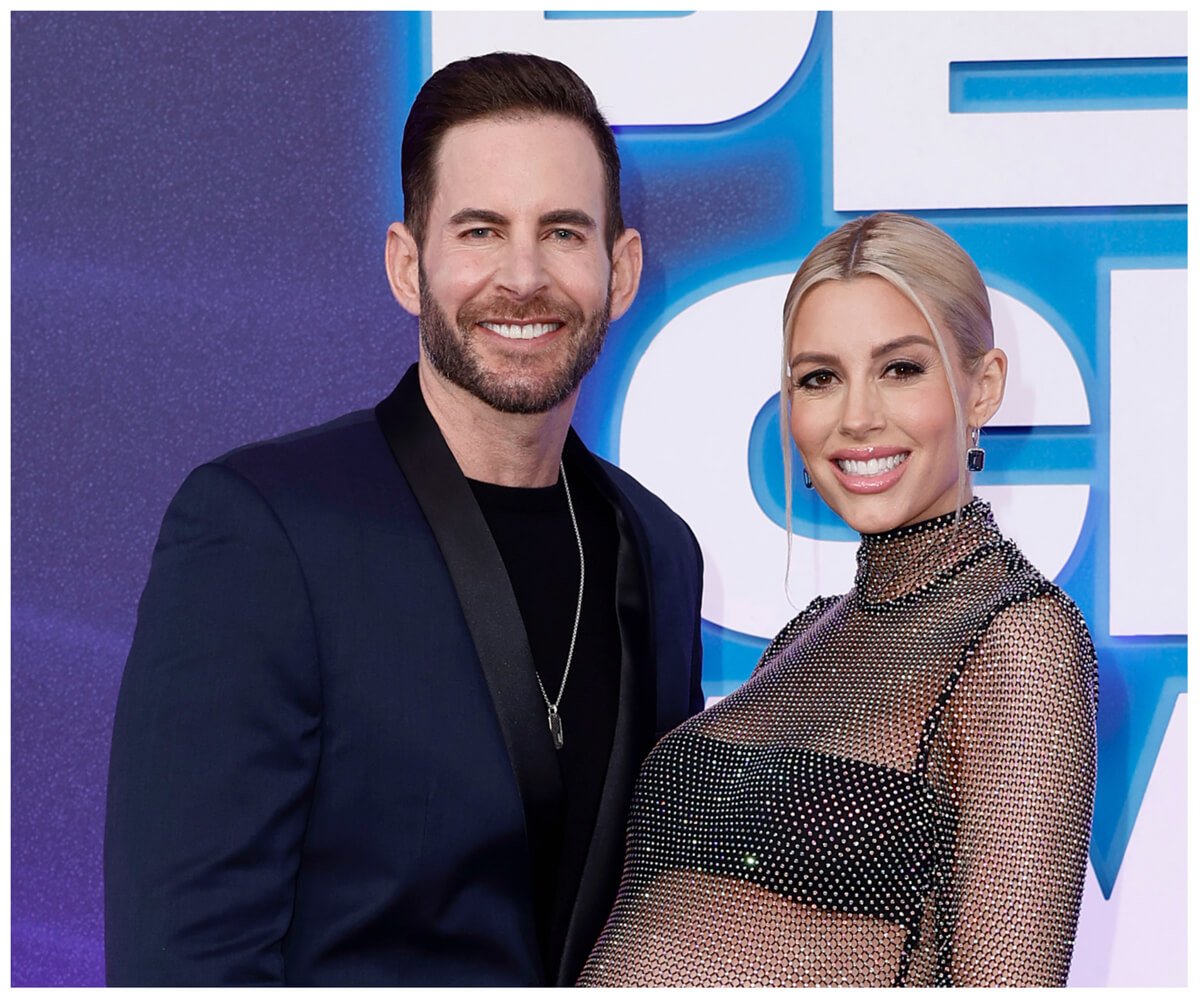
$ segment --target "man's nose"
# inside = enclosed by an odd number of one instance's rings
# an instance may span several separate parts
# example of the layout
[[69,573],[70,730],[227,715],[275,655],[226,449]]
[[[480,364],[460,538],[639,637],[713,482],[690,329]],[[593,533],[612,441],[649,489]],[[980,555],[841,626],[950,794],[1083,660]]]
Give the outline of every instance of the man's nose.
[[511,235],[504,245],[494,277],[496,285],[506,293],[519,300],[526,300],[546,289],[548,282],[545,254],[541,241],[533,237]]
[[841,430],[846,436],[861,439],[883,428],[886,422],[882,397],[878,387],[871,379],[851,380],[843,395],[843,406],[841,414]]

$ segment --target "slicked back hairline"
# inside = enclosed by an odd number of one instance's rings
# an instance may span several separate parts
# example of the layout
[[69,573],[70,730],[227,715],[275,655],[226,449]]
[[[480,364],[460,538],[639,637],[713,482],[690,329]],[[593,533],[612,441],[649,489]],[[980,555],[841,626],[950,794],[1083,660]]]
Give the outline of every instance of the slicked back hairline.
[[603,229],[610,254],[616,239],[625,228],[620,206],[620,160],[615,138],[586,83],[565,64],[538,56],[513,53],[491,53],[452,63],[432,75],[419,92],[405,126],[402,144],[402,180],[405,198],[405,222],[420,246],[424,241],[435,186],[442,139],[454,126],[491,119],[517,120],[546,115],[578,122],[591,137],[601,164],[604,187],[605,216]]

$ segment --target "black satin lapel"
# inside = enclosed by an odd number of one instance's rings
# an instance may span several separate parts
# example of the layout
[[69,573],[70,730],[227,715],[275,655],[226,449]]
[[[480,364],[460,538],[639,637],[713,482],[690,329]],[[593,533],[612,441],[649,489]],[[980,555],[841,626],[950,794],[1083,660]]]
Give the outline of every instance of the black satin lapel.
[[620,539],[617,568],[617,602],[622,652],[618,709],[612,748],[594,830],[566,934],[558,976],[558,986],[572,985],[609,915],[622,868],[628,807],[641,762],[653,744],[656,712],[655,673],[652,651],[653,615],[645,569],[648,564],[648,548],[641,523],[601,467],[572,430],[564,450],[567,460],[583,469],[616,512]]
[[[487,682],[526,812],[537,815],[558,802],[562,793],[561,775],[546,722],[546,709],[537,685],[535,668],[523,622],[507,573],[489,529],[467,482],[422,398],[416,365],[411,367],[394,391],[375,408],[376,416],[388,443],[431,528],[451,576]],[[456,739],[455,730],[464,720],[447,719],[447,739]]]

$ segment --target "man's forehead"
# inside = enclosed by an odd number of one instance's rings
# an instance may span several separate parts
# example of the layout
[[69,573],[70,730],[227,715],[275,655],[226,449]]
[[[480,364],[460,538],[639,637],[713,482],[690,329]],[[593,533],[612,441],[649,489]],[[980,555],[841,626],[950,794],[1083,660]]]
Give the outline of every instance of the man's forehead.
[[550,200],[567,198],[572,204],[554,204],[554,208],[602,206],[605,196],[604,168],[595,141],[585,126],[573,118],[550,114],[519,112],[490,116],[456,124],[442,136],[434,162],[433,203],[450,215],[481,197],[530,200],[542,195]]
[[519,129],[529,126],[573,127],[579,130],[583,135],[587,135],[587,130],[579,121],[569,116],[545,112],[529,111],[517,109],[471,118],[452,125],[442,135],[441,143],[444,147],[447,140],[454,136],[462,136],[497,129]]

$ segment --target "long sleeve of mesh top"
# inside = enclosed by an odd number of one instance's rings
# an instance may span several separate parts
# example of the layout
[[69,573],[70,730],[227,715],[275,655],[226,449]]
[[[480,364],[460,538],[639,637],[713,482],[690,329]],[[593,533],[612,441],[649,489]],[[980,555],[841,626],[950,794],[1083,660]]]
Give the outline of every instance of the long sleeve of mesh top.
[[746,685],[661,739],[643,766],[631,806],[625,870],[614,910],[580,977],[582,985],[824,985],[1049,984],[1066,982],[1086,863],[1095,773],[1096,660],[1086,625],[1067,595],[1042,577],[997,529],[986,504],[975,500],[962,511],[882,535],[863,536],[854,588],[842,597],[816,599],[775,638]]
[[912,971],[922,979],[953,985],[1065,985],[1086,868],[1095,773],[1096,660],[1077,610],[1054,589],[1001,610],[968,651],[941,724],[944,732],[930,769],[956,807],[957,825],[936,902],[935,935],[918,950]]

